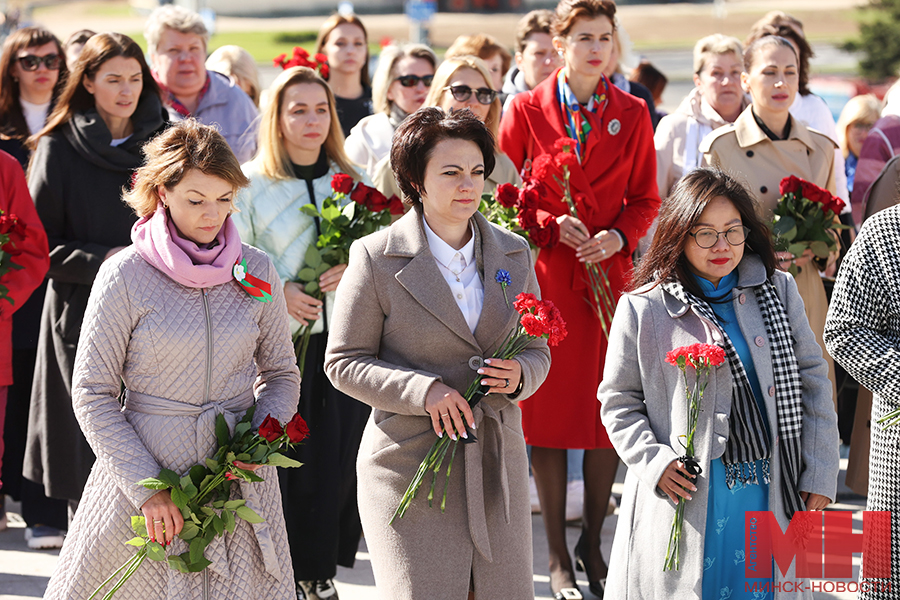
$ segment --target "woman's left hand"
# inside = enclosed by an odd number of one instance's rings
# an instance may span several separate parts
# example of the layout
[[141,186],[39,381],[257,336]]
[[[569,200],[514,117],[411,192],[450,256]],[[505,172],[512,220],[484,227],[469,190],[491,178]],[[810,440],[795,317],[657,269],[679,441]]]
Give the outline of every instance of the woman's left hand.
[[814,493],[800,491],[800,497],[805,502],[807,511],[820,511],[825,509],[831,502],[831,500],[825,496]]
[[338,285],[347,266],[346,264],[339,264],[325,271],[320,277],[319,281],[320,289],[324,292],[328,292],[336,290]]
[[247,463],[240,461],[235,460],[234,463],[235,466],[241,469],[254,472],[258,469],[264,465],[259,464]]
[[485,376],[481,382],[482,387],[488,387],[485,393],[511,394],[517,389],[521,376],[521,365],[517,360],[513,359],[506,360],[494,358],[484,360],[486,366],[479,369],[478,373]]
[[623,249],[623,243],[618,234],[608,230],[603,230],[584,243],[579,246],[576,251],[576,256],[580,263],[589,263],[600,262],[609,258]]

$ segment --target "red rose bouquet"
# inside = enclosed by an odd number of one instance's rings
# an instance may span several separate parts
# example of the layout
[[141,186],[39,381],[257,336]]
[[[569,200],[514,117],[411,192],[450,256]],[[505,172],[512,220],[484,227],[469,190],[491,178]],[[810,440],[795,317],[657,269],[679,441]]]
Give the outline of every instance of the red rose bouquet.
[[545,194],[545,187],[539,180],[531,178],[526,181],[521,188],[509,183],[500,184],[493,194],[483,194],[479,210],[489,221],[522,236],[529,241],[532,248],[543,248],[555,246],[559,240],[560,229],[554,218],[545,213],[540,217],[537,209],[540,198]]
[[322,78],[327,80],[329,77],[329,66],[327,63],[327,58],[324,54],[318,53],[311,57],[309,52],[301,47],[294,47],[290,57],[286,54],[282,54],[273,59],[274,66],[279,66],[285,70],[292,67],[299,66],[307,67],[317,71]]
[[[519,355],[532,340],[542,337],[548,339],[548,345],[557,346],[567,335],[566,324],[556,306],[550,300],[538,300],[533,294],[519,293],[514,302],[514,308],[520,315],[518,324],[508,335],[492,358],[511,359]],[[427,498],[430,507],[434,497],[436,482],[448,450],[453,447],[447,467],[443,498],[441,502],[441,512],[446,508],[447,489],[452,466],[461,436],[454,440],[448,435],[438,438],[424,458],[403,496],[390,522],[403,517],[422,484],[427,474],[432,472],[432,484]],[[475,407],[485,394],[480,383],[484,376],[478,374],[470,384],[464,396],[469,405]],[[510,282],[509,273],[501,270],[496,276],[496,280],[504,289]],[[476,443],[475,434],[470,432],[465,443]]]
[[[306,293],[320,300],[325,296],[319,286],[319,278],[326,271],[334,266],[348,263],[350,246],[353,242],[390,224],[393,215],[401,215],[404,210],[402,202],[395,196],[388,199],[376,189],[354,181],[352,177],[343,173],[338,173],[333,176],[331,184],[333,194],[323,199],[321,212],[313,203],[301,207],[302,212],[319,220],[320,234],[315,245],[311,245],[306,252],[303,266],[297,274],[297,281],[302,284]],[[298,365],[302,374],[313,323],[301,328],[293,338],[298,359]]]
[[[0,210],[0,278],[11,270],[23,269],[22,266],[12,261],[13,257],[22,253],[21,246],[25,239],[26,225],[13,214],[5,214]],[[9,291],[7,286],[0,284],[0,299],[4,299],[13,304],[14,300],[7,295]]]
[[[827,191],[809,182],[792,175],[783,179],[780,183],[779,190],[781,197],[775,210],[772,231],[776,251],[788,251],[796,257],[801,256],[808,247],[818,259],[827,259],[830,253],[836,251],[838,246],[838,236],[835,231],[849,227],[840,223],[837,218],[844,207],[844,202]],[[789,270],[795,276],[798,272],[798,268],[792,265]]]
[[250,425],[256,408],[252,405],[237,424],[231,436],[223,414],[216,417],[215,431],[220,447],[216,453],[202,464],[194,465],[183,477],[168,469],[162,469],[157,477],[137,482],[150,490],[170,490],[171,499],[184,515],[184,526],[178,537],[188,543],[189,549],[181,554],[167,556],[165,547],[148,534],[144,516],[131,516],[131,526],[136,536],[124,543],[137,547],[139,551],[101,584],[87,600],[92,600],[120,574],[120,578],[103,596],[103,600],[111,599],[148,557],[156,561],[168,561],[170,568],[186,573],[202,571],[212,563],[204,556],[205,549],[214,538],[234,532],[237,517],[254,524],[265,521],[241,499],[229,500],[233,481],[260,482],[264,480],[254,472],[238,467],[234,461],[282,467],[300,467],[301,463],[287,457],[283,452],[302,442],[309,434],[308,426],[298,412],[284,427],[269,414],[256,431]]
[[[688,430],[682,443],[686,454],[679,459],[691,475],[699,475],[702,471],[695,458],[694,439],[703,395],[708,383],[712,368],[722,364],[726,358],[723,348],[713,345],[700,343],[681,347],[666,353],[666,362],[678,367],[682,372],[685,388],[688,419]],[[680,569],[680,545],[683,529],[685,501],[681,499],[676,508],[676,513],[671,528],[664,566],[664,571]],[[688,367],[692,368],[695,374],[693,388],[689,385],[687,373]]]

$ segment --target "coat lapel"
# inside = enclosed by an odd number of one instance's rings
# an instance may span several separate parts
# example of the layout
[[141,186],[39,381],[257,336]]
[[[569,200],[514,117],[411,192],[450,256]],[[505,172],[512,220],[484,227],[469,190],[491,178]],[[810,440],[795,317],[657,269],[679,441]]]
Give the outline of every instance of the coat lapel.
[[434,258],[429,248],[421,222],[421,213],[417,210],[410,210],[406,215],[395,223],[391,228],[384,253],[389,256],[405,256],[411,258],[410,262],[396,273],[395,277],[417,302],[460,338],[477,348],[478,345],[435,262]]
[[558,70],[535,88],[533,101],[523,108],[534,136],[535,145],[531,157],[532,159],[544,153],[552,153],[554,142],[561,137],[568,136],[566,126],[563,120],[560,105],[556,95]]
[[[497,235],[489,223],[480,213],[476,213],[475,222],[480,231],[481,243],[481,259],[483,263],[484,301],[482,311],[475,332],[475,337],[481,349],[486,353],[491,351],[509,331],[511,318],[515,311],[512,306],[516,295],[524,290],[528,275],[521,262],[514,260],[516,252],[526,252],[524,244],[513,244]],[[506,287],[506,295],[509,299],[509,307],[504,296],[502,287],[496,280],[497,272],[502,269],[510,274],[511,284]]]

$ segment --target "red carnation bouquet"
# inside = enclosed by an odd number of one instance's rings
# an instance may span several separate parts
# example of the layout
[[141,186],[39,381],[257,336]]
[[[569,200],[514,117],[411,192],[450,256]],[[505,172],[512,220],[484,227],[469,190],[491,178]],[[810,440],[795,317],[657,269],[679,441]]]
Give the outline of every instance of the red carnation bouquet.
[[[844,202],[819,186],[792,175],[781,180],[779,188],[781,198],[775,210],[772,231],[776,251],[788,251],[796,257],[800,256],[809,248],[818,259],[825,259],[838,248],[838,239],[837,230],[848,228],[836,219],[844,207]],[[799,269],[792,265],[789,270],[794,275],[798,275]]]
[[[577,148],[575,139],[564,137],[554,142],[555,155],[545,154],[538,156],[533,163],[532,172],[536,177],[543,179],[551,176],[562,190],[562,199],[566,205],[570,215],[581,220],[579,205],[584,206],[580,195],[573,195],[570,183],[572,169],[581,168],[578,157],[575,153]],[[589,301],[601,325],[604,335],[608,336],[608,332],[616,307],[615,297],[606,270],[598,263],[584,263],[586,279],[590,293]]]
[[[0,210],[0,278],[12,270],[18,270],[24,267],[12,261],[13,257],[22,253],[21,247],[25,239],[26,229],[25,223],[20,220],[13,214],[7,214]],[[7,286],[0,284],[0,299],[5,299],[14,305],[14,300],[8,296],[9,290]]]
[[[702,471],[695,457],[694,440],[702,400],[712,369],[725,361],[725,352],[721,347],[709,344],[698,343],[693,345],[683,346],[666,353],[666,362],[680,368],[684,380],[687,408],[687,432],[682,443],[686,454],[679,459],[691,475],[699,475]],[[683,530],[685,500],[680,500],[677,505],[675,516],[671,528],[664,566],[664,571],[680,569],[680,546]],[[689,367],[693,369],[695,374],[693,387],[689,384],[687,372]]]
[[274,66],[279,66],[285,70],[292,67],[299,66],[307,67],[317,71],[322,78],[327,80],[329,77],[329,66],[327,63],[327,58],[324,54],[318,53],[313,56],[310,55],[308,51],[301,47],[294,47],[290,57],[286,54],[282,54],[273,59]]
[[[361,183],[356,183],[350,175],[338,173],[333,176],[331,184],[333,193],[323,200],[321,212],[312,202],[299,209],[304,213],[319,220],[320,234],[315,245],[310,245],[305,254],[304,265],[297,274],[297,281],[302,284],[306,293],[320,300],[325,297],[319,286],[319,278],[327,270],[339,264],[346,264],[349,259],[349,249],[353,242],[390,224],[393,216],[404,214],[404,205],[395,195],[389,199],[376,189]],[[299,329],[293,339],[298,360],[298,365],[302,374],[313,323]]]
[[554,217],[546,212],[538,212],[539,201],[546,193],[546,187],[536,178],[528,178],[521,188],[509,183],[500,184],[493,194],[483,194],[479,210],[489,221],[526,238],[533,248],[542,248],[553,247],[559,242],[560,228]]
[[103,600],[111,599],[148,557],[156,561],[167,561],[170,568],[186,573],[201,572],[212,563],[204,555],[205,549],[214,538],[234,532],[237,517],[254,524],[265,521],[241,499],[229,500],[233,481],[260,482],[264,480],[254,472],[238,467],[234,461],[287,468],[300,467],[301,463],[286,456],[284,452],[302,442],[310,434],[307,425],[299,412],[283,426],[269,414],[257,430],[251,424],[256,406],[251,406],[236,426],[232,435],[223,415],[219,414],[216,419],[215,432],[220,446],[216,453],[202,464],[194,465],[183,477],[168,469],[162,469],[157,477],[145,479],[137,483],[149,489],[170,491],[171,499],[181,511],[184,518],[184,526],[178,536],[188,544],[189,549],[181,554],[167,556],[165,547],[149,534],[143,516],[131,516],[131,526],[136,536],[124,543],[138,548],[138,552],[101,584],[87,600],[97,597],[117,576],[122,576],[103,596]]
[[[547,339],[550,346],[557,346],[567,335],[566,324],[556,306],[550,300],[538,300],[534,294],[520,293],[514,301],[514,308],[520,315],[518,325],[508,333],[503,343],[491,358],[512,359],[519,355],[535,339],[543,337]],[[415,497],[427,474],[432,472],[432,484],[427,498],[430,507],[434,497],[436,482],[447,453],[452,444],[452,450],[447,466],[443,497],[441,503],[441,512],[445,509],[451,469],[459,443],[478,443],[474,433],[469,431],[467,440],[458,435],[454,441],[448,434],[438,438],[424,458],[403,496],[390,522],[398,518],[402,518]],[[480,383],[484,376],[478,374],[472,381],[463,397],[472,408],[485,396]],[[497,273],[497,282],[505,288],[510,282],[508,272]]]

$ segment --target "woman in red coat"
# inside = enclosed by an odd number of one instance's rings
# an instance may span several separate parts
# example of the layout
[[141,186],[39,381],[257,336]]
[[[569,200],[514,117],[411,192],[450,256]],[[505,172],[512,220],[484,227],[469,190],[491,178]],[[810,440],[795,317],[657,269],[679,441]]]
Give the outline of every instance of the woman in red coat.
[[521,404],[526,441],[533,446],[532,467],[541,502],[550,553],[551,591],[558,598],[582,597],[575,589],[574,575],[565,540],[566,449],[584,449],[585,504],[582,536],[574,551],[580,568],[585,568],[593,592],[601,596],[607,568],[600,551],[600,534],[618,461],[601,422],[597,391],[603,369],[607,342],[600,323],[590,304],[584,262],[596,262],[607,272],[617,300],[631,270],[631,252],[656,215],[660,203],[655,178],[655,155],[651,122],[644,102],[619,90],[601,75],[610,55],[616,5],[608,0],[561,0],[552,23],[553,43],[566,65],[530,92],[517,95],[500,125],[500,145],[518,167],[528,169],[530,159],[557,152],[553,143],[564,136],[576,140],[580,164],[571,167],[571,187],[581,220],[570,216],[561,191],[544,159],[531,174],[542,179],[548,190],[539,208],[555,218],[560,226],[560,244],[541,250],[535,267],[543,296],[557,304],[568,323],[569,338],[553,351],[550,374],[539,391]]

